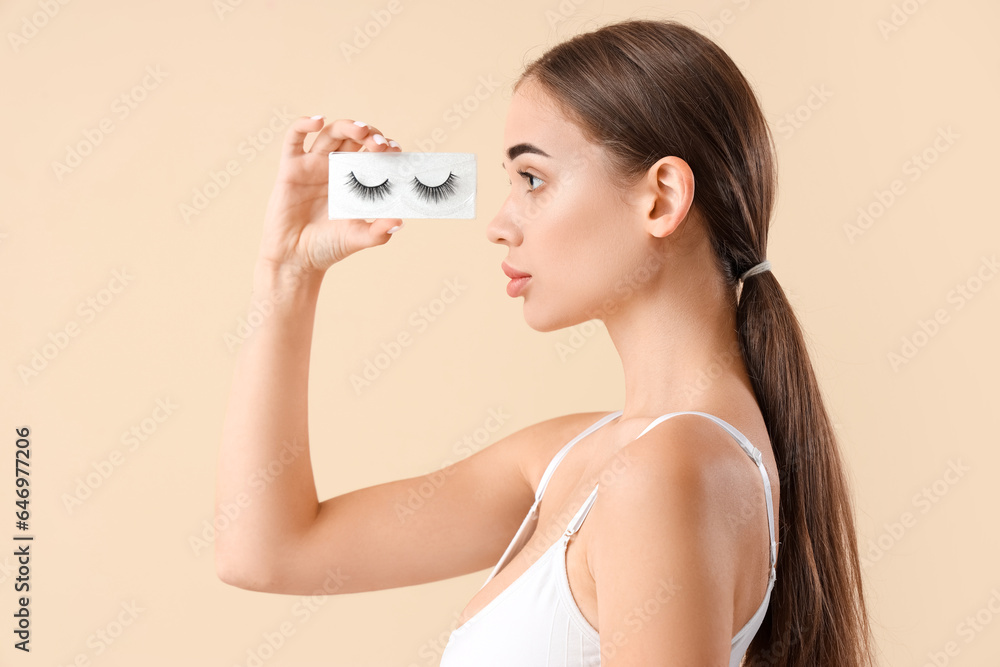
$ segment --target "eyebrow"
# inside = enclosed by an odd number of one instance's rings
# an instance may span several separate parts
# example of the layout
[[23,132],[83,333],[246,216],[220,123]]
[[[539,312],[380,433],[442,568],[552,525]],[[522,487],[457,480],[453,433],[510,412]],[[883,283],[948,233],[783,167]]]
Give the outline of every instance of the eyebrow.
[[[521,154],[528,153],[532,153],[547,157],[551,157],[551,156],[533,144],[527,143],[521,143],[510,147],[507,151],[507,158],[512,161]],[[503,168],[505,163],[500,163]]]

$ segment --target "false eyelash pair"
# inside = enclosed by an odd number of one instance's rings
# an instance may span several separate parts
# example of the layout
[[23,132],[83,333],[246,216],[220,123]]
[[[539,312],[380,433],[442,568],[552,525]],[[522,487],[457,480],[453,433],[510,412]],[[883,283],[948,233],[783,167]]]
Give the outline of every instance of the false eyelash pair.
[[[456,191],[455,182],[459,177],[450,171],[449,175],[441,185],[433,186],[428,186],[421,182],[415,177],[410,182],[411,187],[418,196],[426,201],[437,203],[453,195]],[[366,186],[358,181],[352,170],[345,182],[355,194],[368,201],[380,200],[389,195],[392,187],[388,179],[376,186]]]

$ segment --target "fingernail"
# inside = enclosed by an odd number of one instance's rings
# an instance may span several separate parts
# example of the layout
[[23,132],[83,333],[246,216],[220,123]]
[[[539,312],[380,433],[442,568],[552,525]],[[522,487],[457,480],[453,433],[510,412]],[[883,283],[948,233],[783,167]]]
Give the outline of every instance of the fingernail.
[[383,145],[387,143],[386,139],[380,134],[377,133],[373,135],[374,140],[376,144]]
[[324,117],[321,113],[320,115],[311,116],[310,119],[313,120],[321,119]]
[[399,148],[399,144],[395,141],[393,140],[389,140],[388,145],[394,148]]
[[387,230],[387,233],[392,234],[399,230],[401,227],[401,225],[397,225]]
[[361,127],[367,127],[367,123],[360,121],[355,121],[354,124]]

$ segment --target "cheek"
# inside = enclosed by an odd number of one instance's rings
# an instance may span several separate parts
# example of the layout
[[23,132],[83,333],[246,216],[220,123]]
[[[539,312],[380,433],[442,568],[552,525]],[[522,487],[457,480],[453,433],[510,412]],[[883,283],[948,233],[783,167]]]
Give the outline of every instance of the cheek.
[[619,279],[623,262],[627,261],[624,244],[621,211],[604,198],[581,189],[551,202],[532,229],[525,237],[531,247],[533,262],[544,282],[562,297],[581,305],[585,302],[603,299],[610,288]]

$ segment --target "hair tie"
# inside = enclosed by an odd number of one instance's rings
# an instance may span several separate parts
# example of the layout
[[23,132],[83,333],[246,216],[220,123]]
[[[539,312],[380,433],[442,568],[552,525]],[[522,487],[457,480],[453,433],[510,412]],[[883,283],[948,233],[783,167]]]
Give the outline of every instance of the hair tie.
[[751,268],[745,272],[739,277],[739,281],[742,282],[747,278],[755,274],[770,270],[770,264],[769,260],[765,260]]

